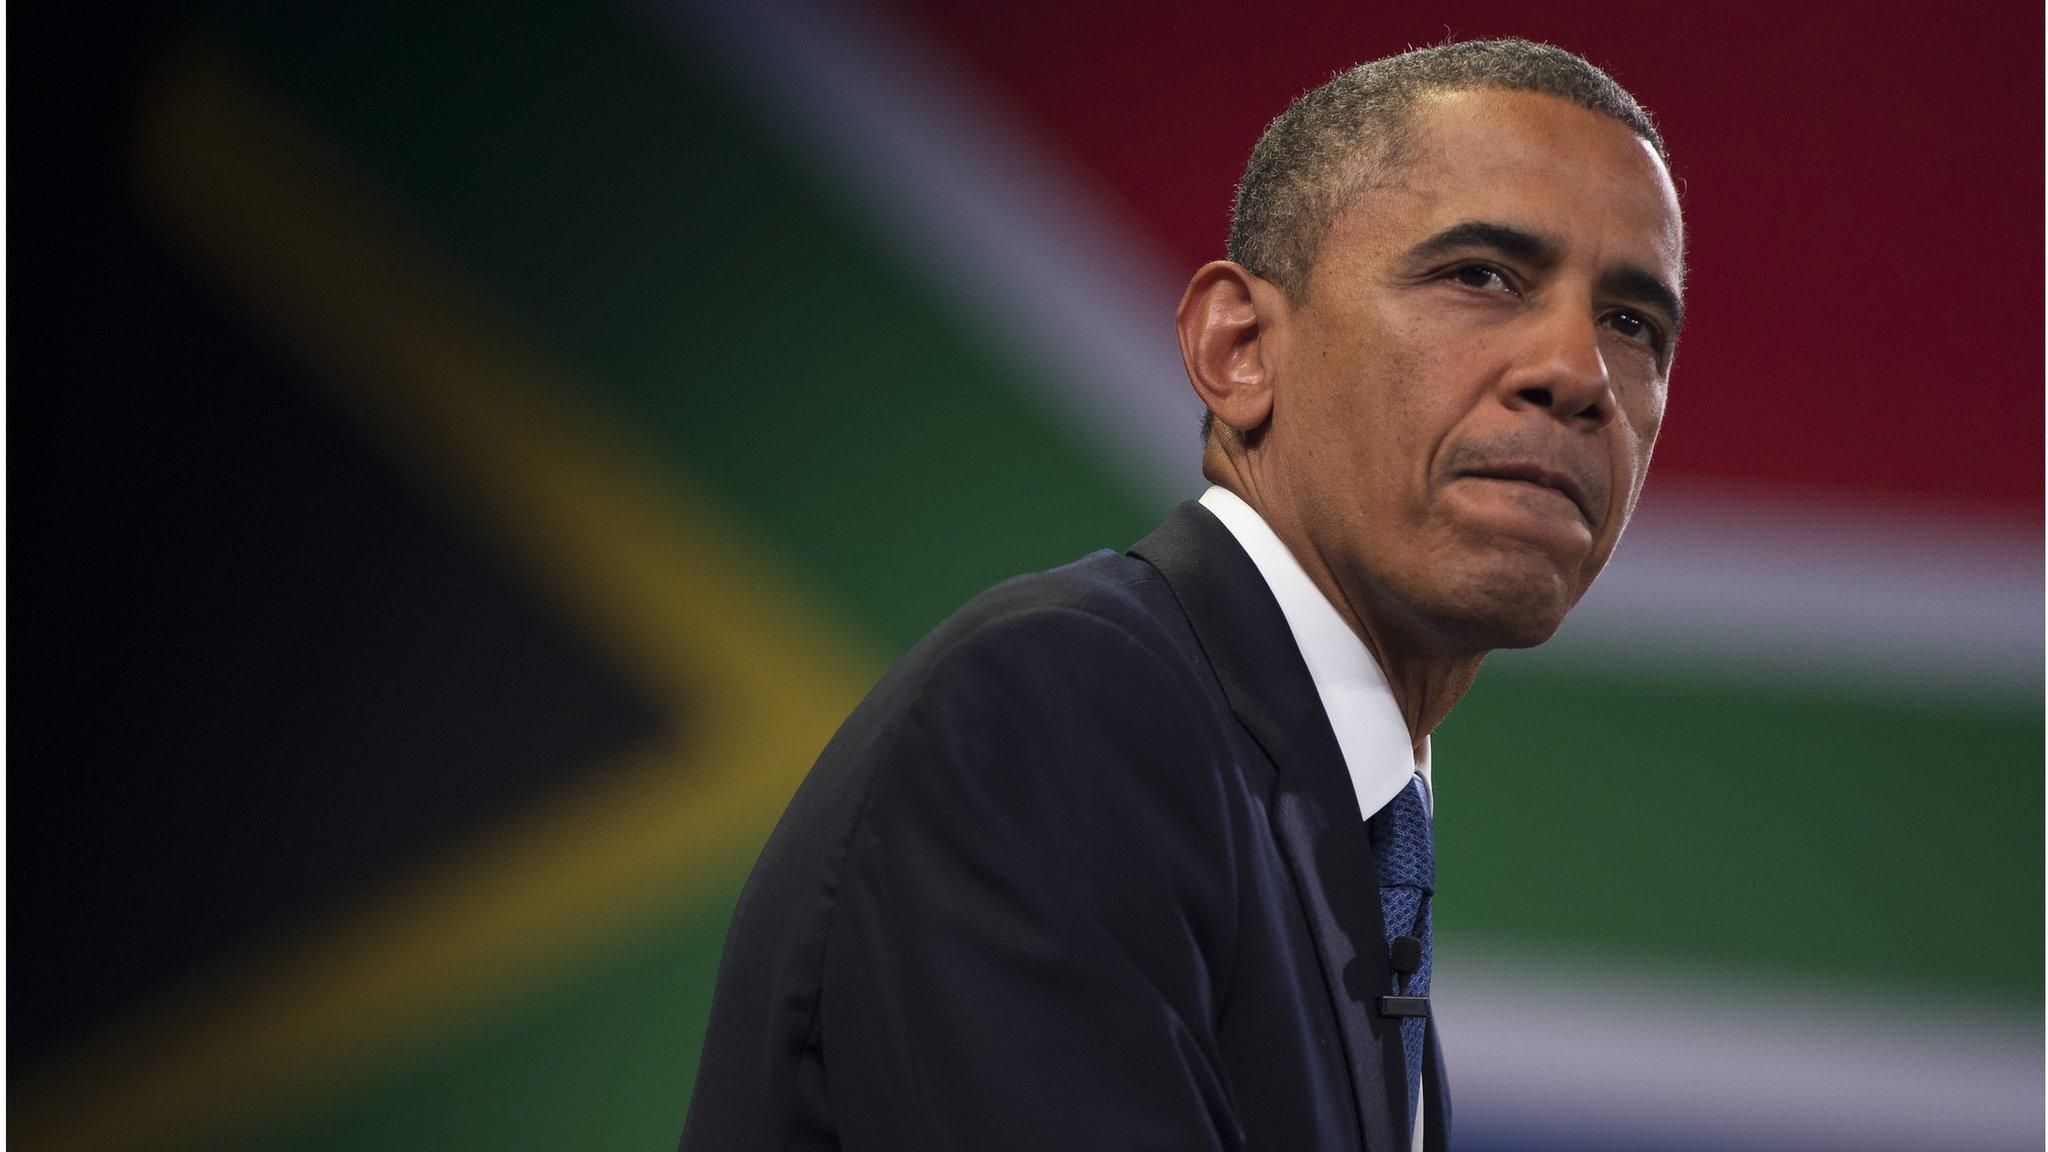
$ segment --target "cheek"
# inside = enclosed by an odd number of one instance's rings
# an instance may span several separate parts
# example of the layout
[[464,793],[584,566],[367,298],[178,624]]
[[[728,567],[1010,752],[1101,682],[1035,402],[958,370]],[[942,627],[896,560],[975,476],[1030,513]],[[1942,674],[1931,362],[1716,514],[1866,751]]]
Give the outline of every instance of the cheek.
[[1656,441],[1660,432],[1664,411],[1664,387],[1660,384],[1634,402],[1622,405],[1622,418],[1614,426],[1618,435],[1613,462],[1619,491],[1627,491],[1631,510],[1646,478]]
[[1640,458],[1640,466],[1646,468],[1660,432],[1665,410],[1667,389],[1661,380],[1648,387],[1628,412],[1630,430],[1636,453]]
[[1455,345],[1432,334],[1423,318],[1386,310],[1370,311],[1362,308],[1320,334],[1313,403],[1303,408],[1303,418],[1314,423],[1305,431],[1316,447],[1312,455],[1325,481],[1349,494],[1346,500],[1371,520],[1411,518],[1422,497],[1415,481],[1424,480],[1431,449],[1451,405],[1442,388],[1430,385],[1453,367],[1433,349]]
[[1662,422],[1668,397],[1669,384],[1667,376],[1659,375],[1648,379],[1636,393],[1632,407],[1646,440],[1653,441]]
[[1389,418],[1400,431],[1399,453],[1404,474],[1415,480],[1427,482],[1432,464],[1443,445],[1460,427],[1471,429],[1474,418],[1497,414],[1485,402],[1500,369],[1483,340],[1421,338],[1392,360],[1386,403]]
[[1425,455],[1437,399],[1425,383],[1430,377],[1432,357],[1404,345],[1382,349],[1357,367],[1341,419],[1353,430],[1359,456],[1353,467],[1371,474],[1390,491],[1397,489],[1399,480],[1415,471],[1418,460]]

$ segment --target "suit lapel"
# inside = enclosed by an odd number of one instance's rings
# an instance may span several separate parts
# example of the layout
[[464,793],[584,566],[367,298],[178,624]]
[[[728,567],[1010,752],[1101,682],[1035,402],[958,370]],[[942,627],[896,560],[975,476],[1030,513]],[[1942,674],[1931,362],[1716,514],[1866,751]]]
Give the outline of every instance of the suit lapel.
[[1259,571],[1225,526],[1197,502],[1186,502],[1167,522],[1130,551],[1162,572],[1202,646],[1234,713],[1277,769],[1268,809],[1276,839],[1287,859],[1316,947],[1348,1062],[1365,1147],[1373,1152],[1405,1149],[1410,1145],[1394,1119],[1406,1113],[1406,1086],[1385,1071],[1403,1066],[1397,1022],[1380,1018],[1374,1008],[1377,996],[1391,987],[1391,974],[1368,834],[1340,750],[1285,618]]

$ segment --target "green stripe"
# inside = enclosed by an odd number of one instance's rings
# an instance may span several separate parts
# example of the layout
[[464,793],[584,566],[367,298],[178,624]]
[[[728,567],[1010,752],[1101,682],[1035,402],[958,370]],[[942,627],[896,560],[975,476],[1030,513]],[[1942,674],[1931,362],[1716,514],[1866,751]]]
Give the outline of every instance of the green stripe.
[[2039,717],[1939,708],[1771,686],[1550,670],[1526,657],[1489,666],[1432,743],[1440,798],[1438,917],[1446,949],[1463,939],[1520,940],[1580,951],[1696,964],[1738,963],[1761,975],[1923,987],[1936,978],[1944,994],[1973,993],[2039,1009],[2042,984],[2042,724]]

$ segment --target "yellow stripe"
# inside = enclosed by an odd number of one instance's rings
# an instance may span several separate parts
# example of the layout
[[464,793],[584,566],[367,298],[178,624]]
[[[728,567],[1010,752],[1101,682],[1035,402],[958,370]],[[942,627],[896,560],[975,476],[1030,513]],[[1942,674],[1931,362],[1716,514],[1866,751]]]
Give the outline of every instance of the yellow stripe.
[[368,209],[375,193],[217,53],[196,49],[175,59],[146,109],[138,158],[144,194],[163,223],[291,346],[307,351],[342,387],[341,400],[507,544],[508,554],[648,693],[689,707],[688,745],[643,747],[590,770],[590,790],[526,816],[419,879],[235,969],[82,1051],[58,1070],[15,1085],[10,1135],[24,1147],[56,1150],[181,1145],[221,1136],[332,1092],[502,1006],[537,982],[559,977],[689,902],[697,875],[749,858],[804,770],[875,674],[874,648],[847,642],[845,623],[820,616],[769,556],[715,510],[684,496],[682,478],[639,469],[624,434],[566,403],[571,375],[490,312],[444,257],[392,219]]

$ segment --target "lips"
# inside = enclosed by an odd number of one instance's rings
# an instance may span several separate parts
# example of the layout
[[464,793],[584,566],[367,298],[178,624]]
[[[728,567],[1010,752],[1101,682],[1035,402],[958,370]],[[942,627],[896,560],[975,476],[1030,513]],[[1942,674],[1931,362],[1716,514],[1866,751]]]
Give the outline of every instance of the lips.
[[1594,515],[1584,486],[1566,472],[1534,462],[1512,462],[1465,470],[1463,476],[1524,482],[1558,491],[1571,501],[1589,525],[1594,523]]

